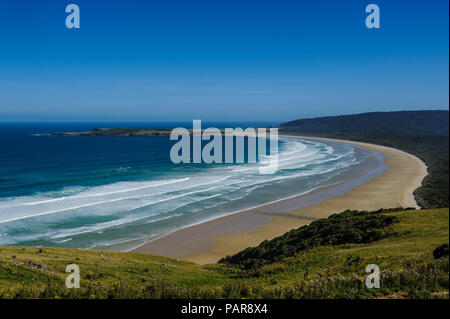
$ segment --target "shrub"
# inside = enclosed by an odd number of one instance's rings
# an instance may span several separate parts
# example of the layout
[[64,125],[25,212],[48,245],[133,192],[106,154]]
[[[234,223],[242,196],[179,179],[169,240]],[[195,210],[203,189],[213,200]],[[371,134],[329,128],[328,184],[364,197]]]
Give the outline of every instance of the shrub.
[[266,240],[256,247],[248,248],[232,256],[228,256],[220,260],[219,263],[231,264],[239,266],[244,269],[256,269],[260,267],[280,260],[286,257],[290,257],[299,252],[317,247],[323,245],[335,245],[355,243],[368,243],[388,237],[390,233],[385,229],[390,225],[397,222],[397,218],[393,216],[389,216],[381,214],[385,210],[380,210],[376,212],[365,212],[348,210],[338,214],[331,215],[329,218],[315,221],[310,224],[291,231],[281,236],[268,241]]
[[450,244],[446,243],[439,246],[433,251],[433,255],[435,259],[438,259],[447,256],[449,256],[449,245]]

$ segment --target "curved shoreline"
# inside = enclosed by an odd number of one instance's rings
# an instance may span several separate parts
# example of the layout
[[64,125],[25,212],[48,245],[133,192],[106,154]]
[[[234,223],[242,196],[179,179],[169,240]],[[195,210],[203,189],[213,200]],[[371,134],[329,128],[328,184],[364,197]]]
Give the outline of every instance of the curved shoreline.
[[[212,263],[227,255],[233,254],[250,246],[254,246],[265,240],[281,235],[290,230],[305,225],[318,218],[324,218],[347,209],[370,210],[395,207],[418,207],[412,192],[421,185],[423,179],[427,174],[427,167],[420,159],[408,153],[388,147],[353,141],[287,135],[283,137],[329,141],[350,144],[366,148],[371,151],[380,153],[385,156],[384,162],[388,167],[379,174],[350,187],[342,187],[339,191],[339,185],[330,186],[302,195],[262,205],[255,209],[246,210],[177,230],[158,239],[146,243],[131,251],[136,252],[160,255],[177,258],[202,264]],[[285,208],[285,212],[280,212],[280,206],[284,203]],[[327,191],[329,196],[323,196]]]

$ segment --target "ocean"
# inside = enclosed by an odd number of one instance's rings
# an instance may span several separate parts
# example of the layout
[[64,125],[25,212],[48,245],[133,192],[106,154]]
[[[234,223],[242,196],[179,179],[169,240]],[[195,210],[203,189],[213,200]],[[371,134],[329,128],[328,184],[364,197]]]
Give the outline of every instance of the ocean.
[[[192,123],[160,123],[27,123],[0,124],[0,245],[23,245],[69,247],[73,248],[130,250],[145,242],[159,237],[184,227],[296,195],[310,192],[319,188],[340,183],[362,174],[371,155],[370,151],[341,143],[279,137],[279,170],[272,174],[260,174],[258,168],[260,164],[174,164],[169,160],[170,148],[175,142],[166,137],[100,137],[48,136],[49,132],[88,131],[98,127],[192,127]],[[202,127],[265,127],[276,123],[204,123]]]

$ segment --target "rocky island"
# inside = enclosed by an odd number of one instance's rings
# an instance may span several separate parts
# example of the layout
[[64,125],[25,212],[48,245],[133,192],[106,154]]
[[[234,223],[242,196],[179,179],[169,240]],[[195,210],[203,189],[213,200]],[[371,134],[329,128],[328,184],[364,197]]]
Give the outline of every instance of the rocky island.
[[91,131],[85,132],[59,132],[50,134],[53,136],[169,136],[172,129],[164,128],[96,128]]

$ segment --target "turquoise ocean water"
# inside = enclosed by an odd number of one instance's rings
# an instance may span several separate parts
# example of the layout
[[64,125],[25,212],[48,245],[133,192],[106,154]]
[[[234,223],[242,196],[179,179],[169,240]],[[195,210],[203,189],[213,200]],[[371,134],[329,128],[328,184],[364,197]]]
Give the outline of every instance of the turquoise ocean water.
[[[168,156],[173,142],[167,137],[82,137],[50,136],[45,134],[64,131],[84,131],[99,127],[190,127],[190,123],[91,123],[87,124],[63,123],[58,124],[0,124],[0,245],[34,245],[82,248],[106,248],[117,247],[126,250],[180,228],[316,189],[348,179],[352,172],[362,169],[370,154],[364,150],[340,143],[309,141],[290,138],[279,138],[279,170],[273,174],[260,174],[258,168],[262,164],[208,164],[174,165]],[[207,123],[204,127],[263,127],[273,123],[240,123],[233,125],[222,123]]]

